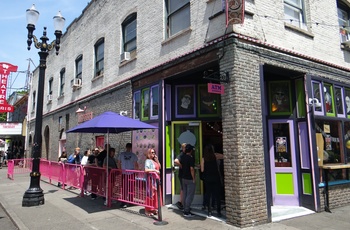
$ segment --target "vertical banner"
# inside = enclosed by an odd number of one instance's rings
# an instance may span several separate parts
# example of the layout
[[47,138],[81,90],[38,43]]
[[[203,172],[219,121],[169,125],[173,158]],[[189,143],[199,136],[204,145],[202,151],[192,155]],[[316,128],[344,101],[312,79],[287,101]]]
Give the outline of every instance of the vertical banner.
[[8,104],[7,103],[6,98],[7,82],[10,72],[16,72],[18,68],[18,66],[15,66],[11,64],[3,62],[0,62],[0,113],[7,112],[13,112],[14,110],[13,106]]
[[226,28],[228,25],[239,24],[243,24],[244,20],[244,8],[245,0],[226,0]]

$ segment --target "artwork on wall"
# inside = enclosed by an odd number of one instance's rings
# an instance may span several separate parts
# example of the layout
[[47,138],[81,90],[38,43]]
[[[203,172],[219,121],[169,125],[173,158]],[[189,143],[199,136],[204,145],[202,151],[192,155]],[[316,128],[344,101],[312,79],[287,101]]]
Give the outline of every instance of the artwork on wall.
[[178,118],[184,118],[195,117],[195,108],[194,104],[195,100],[195,86],[193,85],[177,85],[179,86],[175,86],[175,94],[176,105],[175,116]]
[[[133,131],[133,137],[132,141],[133,147],[132,151],[136,154],[138,158],[138,162],[140,169],[144,169],[144,163],[146,159],[146,155],[147,151],[150,148],[154,148],[158,153],[158,129],[140,129],[142,130],[137,130]],[[158,127],[158,123],[153,123],[155,124],[150,124]],[[159,152],[158,155],[159,157]]]
[[292,113],[291,102],[291,97],[290,82],[288,81],[272,81],[274,82],[269,82],[269,86],[270,112],[271,115],[287,115]]
[[201,117],[209,117],[218,116],[219,114],[220,103],[221,95],[219,94],[209,93],[208,91],[208,87],[207,83],[202,85],[198,85],[198,116]]

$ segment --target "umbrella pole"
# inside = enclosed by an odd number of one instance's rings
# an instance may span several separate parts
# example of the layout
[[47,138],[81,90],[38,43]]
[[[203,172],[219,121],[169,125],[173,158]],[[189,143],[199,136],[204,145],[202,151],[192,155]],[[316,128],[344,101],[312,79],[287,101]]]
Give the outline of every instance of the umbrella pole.
[[107,163],[106,172],[106,182],[107,180],[106,185],[106,203],[107,207],[110,207],[109,192],[109,185],[108,187],[109,181],[109,153],[109,128],[107,131],[107,153],[106,158],[107,156],[106,165]]

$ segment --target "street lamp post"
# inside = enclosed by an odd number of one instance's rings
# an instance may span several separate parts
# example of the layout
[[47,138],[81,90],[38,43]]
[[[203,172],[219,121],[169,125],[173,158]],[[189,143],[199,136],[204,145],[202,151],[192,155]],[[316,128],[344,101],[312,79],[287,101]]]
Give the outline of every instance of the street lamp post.
[[30,186],[23,195],[22,206],[26,207],[42,205],[44,204],[44,196],[43,191],[40,187],[40,178],[41,174],[39,169],[40,167],[40,162],[42,143],[42,124],[43,106],[44,88],[45,76],[46,62],[49,52],[55,47],[56,51],[56,55],[58,55],[60,44],[60,38],[61,38],[65,20],[62,16],[60,12],[54,17],[54,23],[56,40],[50,43],[47,43],[49,39],[46,35],[46,27],[44,27],[43,36],[40,38],[41,42],[39,42],[35,35],[32,34],[35,29],[35,25],[39,17],[39,12],[35,8],[34,3],[31,8],[26,11],[27,20],[28,38],[27,42],[28,46],[28,50],[30,50],[33,40],[36,48],[40,50],[38,53],[40,58],[39,75],[37,93],[37,101],[34,136],[34,141],[32,152],[33,163],[30,175]]

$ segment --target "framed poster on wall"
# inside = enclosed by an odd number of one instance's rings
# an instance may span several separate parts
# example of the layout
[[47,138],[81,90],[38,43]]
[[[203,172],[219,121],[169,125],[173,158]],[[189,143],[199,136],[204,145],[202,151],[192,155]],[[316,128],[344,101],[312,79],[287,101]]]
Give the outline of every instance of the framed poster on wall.
[[175,86],[175,105],[176,103],[175,116],[177,118],[187,118],[194,117],[196,116],[196,112],[194,104],[196,98],[195,97],[195,85],[179,85]]
[[291,98],[291,89],[290,82],[288,81],[271,81],[273,82],[269,82],[269,96],[270,114],[273,115],[288,115],[292,113]]
[[201,117],[212,117],[219,116],[219,108],[221,95],[219,94],[209,93],[208,91],[208,87],[207,83],[202,85],[198,85],[198,116]]

